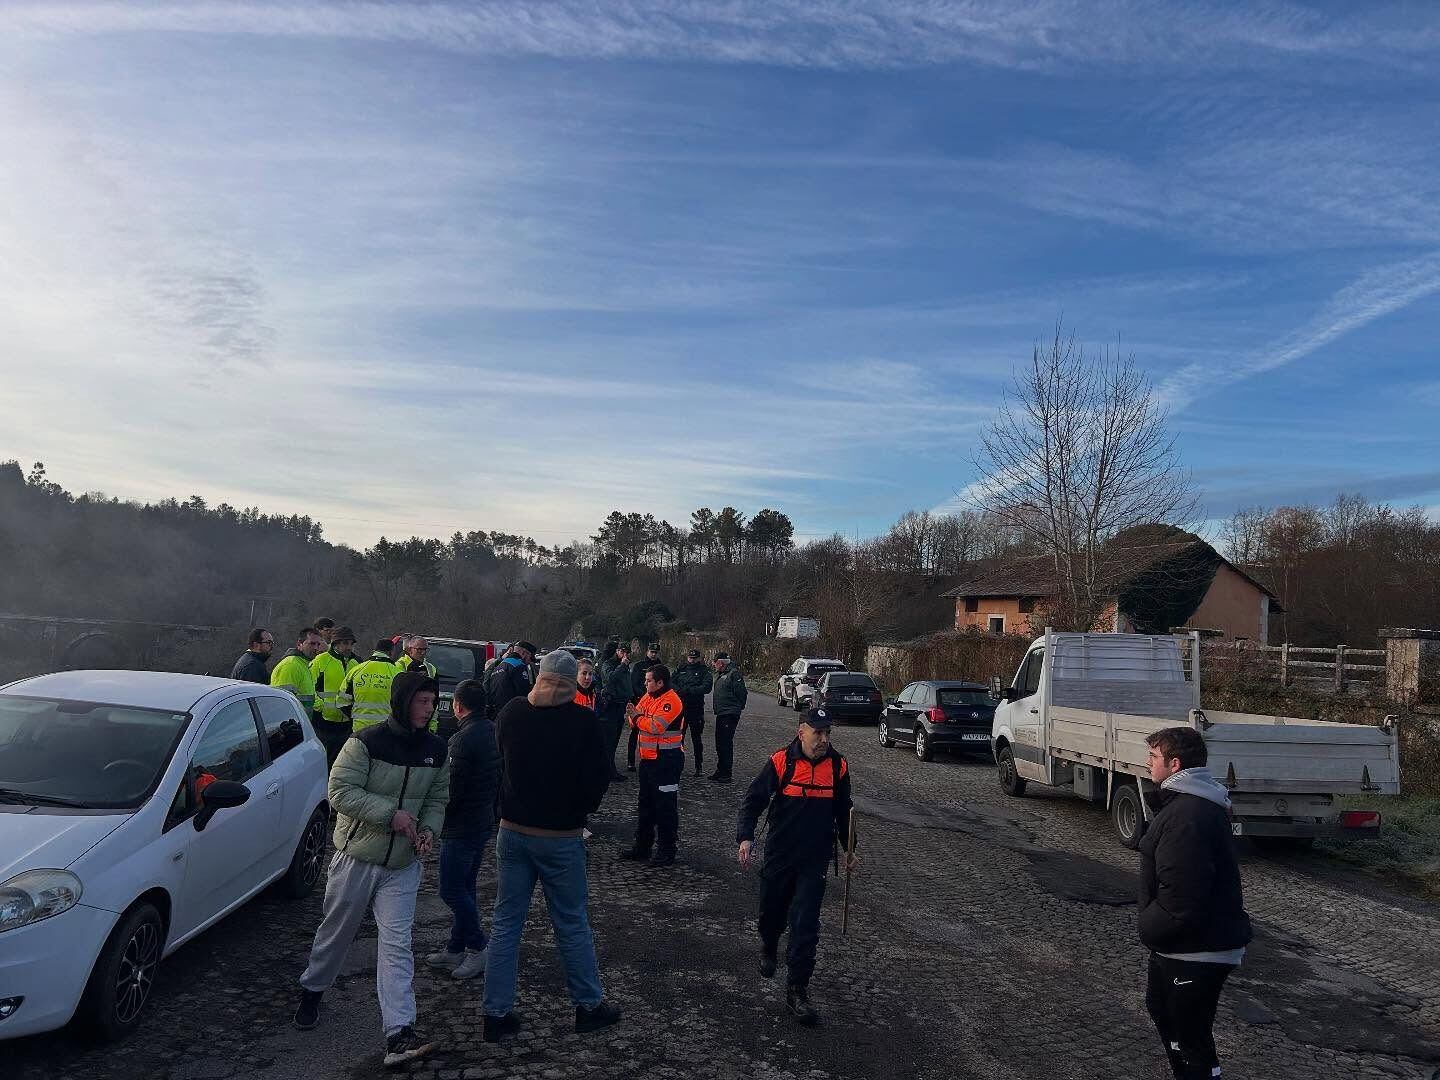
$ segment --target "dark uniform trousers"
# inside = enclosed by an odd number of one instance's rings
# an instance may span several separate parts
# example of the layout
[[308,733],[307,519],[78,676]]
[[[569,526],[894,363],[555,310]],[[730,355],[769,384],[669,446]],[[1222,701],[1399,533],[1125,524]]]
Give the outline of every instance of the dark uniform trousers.
[[315,719],[313,725],[317,736],[325,750],[327,761],[327,769],[332,768],[341,749],[352,733],[352,725],[350,721],[333,722],[322,719]]
[[684,755],[681,749],[661,750],[655,759],[641,759],[638,770],[639,790],[635,850],[647,853],[653,849],[657,831],[660,853],[674,854],[677,845],[679,823],[678,806],[678,788],[684,764]]
[[740,720],[740,713],[717,714],[715,724],[715,745],[717,762],[716,769],[717,775],[728,777],[732,776],[734,739],[736,729]]
[[1213,1025],[1223,984],[1233,969],[1233,965],[1181,960],[1161,956],[1152,952],[1149,963],[1146,998],[1146,1005],[1163,1043],[1174,1076],[1181,1080],[1207,1080],[1218,1070],[1219,1062],[1213,1036]]
[[625,726],[623,704],[619,709],[608,707],[603,715],[603,730],[606,746],[609,752],[608,759],[608,765],[612,773],[618,771],[616,763],[616,755],[621,734]]
[[766,950],[775,950],[788,921],[789,933],[786,956],[787,981],[790,985],[807,986],[814,970],[819,936],[821,908],[826,888],[826,867],[764,867],[761,876],[759,932]]
[[705,722],[705,699],[701,697],[686,697],[682,699],[686,728],[690,736],[691,749],[694,755],[694,772],[699,775],[703,767],[703,737]]

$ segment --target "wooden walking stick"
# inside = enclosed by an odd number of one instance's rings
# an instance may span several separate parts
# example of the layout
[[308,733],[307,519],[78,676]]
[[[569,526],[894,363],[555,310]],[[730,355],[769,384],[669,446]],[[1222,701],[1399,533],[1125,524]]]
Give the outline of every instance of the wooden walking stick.
[[852,866],[851,866],[855,842],[855,811],[852,805],[849,814],[845,875],[845,880],[842,910],[842,935],[846,934],[848,927],[848,915]]

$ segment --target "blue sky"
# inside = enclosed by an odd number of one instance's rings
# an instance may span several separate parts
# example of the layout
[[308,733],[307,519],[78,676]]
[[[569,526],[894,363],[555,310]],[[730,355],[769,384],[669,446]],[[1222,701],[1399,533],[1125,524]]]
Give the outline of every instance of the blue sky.
[[784,508],[802,536],[876,533],[904,511],[953,505],[1009,372],[1060,317],[1095,348],[1116,342],[1154,377],[1212,520],[1246,504],[1330,500],[1338,490],[1440,506],[1436,413],[1440,406],[1440,16],[1428,5],[998,2],[473,3],[125,3],[6,3],[0,26],[0,456],[43,461],[65,486],[142,499],[190,495],[318,516],[331,538],[366,545],[379,536],[501,528],[553,544],[589,534],[610,509],[647,510],[680,523],[696,505]]

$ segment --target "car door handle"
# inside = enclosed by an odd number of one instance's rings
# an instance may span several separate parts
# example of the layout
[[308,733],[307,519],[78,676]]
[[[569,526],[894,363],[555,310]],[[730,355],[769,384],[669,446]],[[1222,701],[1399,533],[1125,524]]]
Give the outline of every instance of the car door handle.
[[1039,711],[1038,708],[1031,708],[1028,712],[1033,715],[1038,715]]
[[280,795],[281,789],[281,784],[277,781],[273,781],[267,788],[265,794],[265,799],[272,799]]

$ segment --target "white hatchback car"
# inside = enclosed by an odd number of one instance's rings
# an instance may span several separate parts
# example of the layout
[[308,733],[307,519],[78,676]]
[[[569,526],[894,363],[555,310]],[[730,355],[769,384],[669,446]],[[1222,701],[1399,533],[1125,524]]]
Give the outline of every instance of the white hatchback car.
[[326,756],[294,696],[261,685],[193,675],[137,671],[72,671],[27,679],[0,688],[0,1040],[55,1029],[76,1018],[103,1038],[121,1038],[137,1024],[162,958],[277,880],[295,897],[309,894],[321,876],[328,820]]

